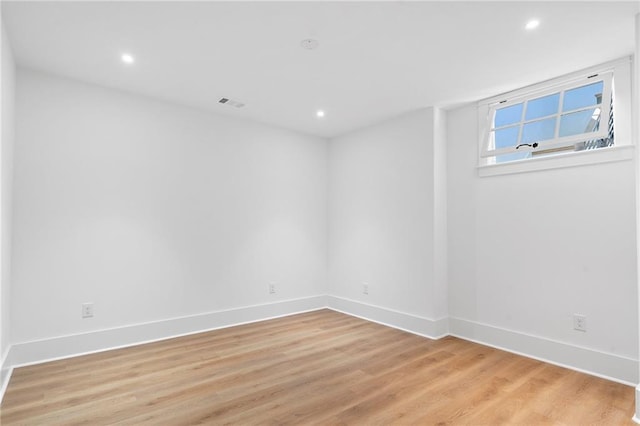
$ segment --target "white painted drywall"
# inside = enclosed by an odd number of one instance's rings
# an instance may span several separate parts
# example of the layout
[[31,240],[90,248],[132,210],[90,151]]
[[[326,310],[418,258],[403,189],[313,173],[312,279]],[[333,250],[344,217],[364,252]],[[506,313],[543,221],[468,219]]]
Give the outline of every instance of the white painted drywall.
[[[444,188],[436,189],[436,185],[445,185],[442,169],[435,176],[434,161],[443,158],[444,136],[435,119],[445,114],[429,107],[331,140],[329,151],[329,295],[378,306],[434,320],[446,315],[446,277],[440,272],[447,256],[436,256],[435,241],[442,241],[442,228],[434,232],[434,224],[446,222],[442,209],[436,209],[435,201],[445,199]],[[439,152],[434,153],[434,141],[436,132],[440,139]],[[363,294],[363,282],[369,285],[369,295]]]
[[433,227],[433,259],[434,265],[433,298],[433,317],[438,319],[448,317],[448,230],[447,207],[447,150],[446,111],[437,108],[433,108],[433,170],[433,185],[434,195],[433,206],[434,212],[433,223],[429,224]]
[[[4,26],[2,26],[1,35],[1,75],[0,92],[2,113],[0,122],[1,130],[0,163],[0,235],[1,241],[0,250],[0,361],[3,360],[9,348],[10,324],[10,298],[11,276],[12,204],[12,182],[14,135],[15,71],[15,65],[11,48]],[[4,371],[0,378],[4,380]]]
[[[634,167],[632,161],[625,161],[490,177],[477,177],[478,115],[476,105],[471,105],[448,112],[448,155],[449,311],[453,317],[633,359],[638,357],[638,337],[636,272]],[[575,312],[587,316],[587,332],[574,331],[572,317]]]
[[[17,79],[14,221],[14,285],[11,297],[13,344],[44,338],[324,294],[326,279],[326,217],[327,145],[325,140],[242,120],[233,119],[18,68]],[[81,320],[81,303],[94,302],[95,318]],[[268,282],[276,282],[276,294],[268,294]]]
[[[571,363],[570,353],[612,354],[601,359],[636,361],[638,341],[633,163],[628,161],[482,178],[477,175],[477,112],[474,105],[445,113],[435,108],[420,110],[328,141],[246,121],[234,120],[191,109],[22,69],[18,70],[14,200],[13,293],[11,297],[12,343],[25,350],[37,346],[30,341],[205,313],[326,294],[339,307],[429,335],[446,334],[449,316],[473,338],[475,324],[501,331],[501,335],[553,343],[549,360],[608,375],[605,370]],[[573,331],[572,313],[587,314],[588,333]],[[81,320],[80,303],[95,302],[95,318]],[[498,343],[511,350],[521,349],[507,337]],[[555,346],[572,346],[554,360]],[[268,295],[268,282],[275,281],[279,292]],[[362,283],[368,283],[369,295],[362,294]]]
[[[632,129],[633,142],[637,148],[640,144],[640,120],[636,119],[640,114],[640,15],[638,12],[635,17],[635,48],[633,68],[632,79],[632,85],[634,92],[632,98],[632,117],[637,117],[632,121],[633,125]],[[640,247],[640,153],[636,148],[635,157],[635,174],[636,196],[636,247]],[[640,423],[640,385],[637,385],[635,391],[635,410],[633,419],[636,423]],[[640,253],[637,253],[636,263],[638,275],[640,274]],[[636,282],[637,288],[640,288],[640,281]],[[636,302],[640,308],[640,297]],[[640,323],[637,331],[640,333]],[[640,377],[640,370],[637,375]],[[636,279],[640,280],[640,275]],[[637,320],[640,322],[640,316]],[[640,363],[637,367],[640,368]]]

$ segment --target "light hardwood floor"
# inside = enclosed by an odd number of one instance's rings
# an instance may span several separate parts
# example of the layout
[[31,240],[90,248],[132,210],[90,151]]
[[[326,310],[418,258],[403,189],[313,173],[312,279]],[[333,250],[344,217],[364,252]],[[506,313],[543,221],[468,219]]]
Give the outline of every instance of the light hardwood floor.
[[13,374],[0,411],[1,424],[92,425],[109,424],[156,425],[227,424],[247,425],[258,424],[360,424],[459,424],[488,425],[511,424],[619,425],[632,424],[634,390],[630,387],[451,337],[435,341],[328,310],[323,310],[283,318],[17,369]]

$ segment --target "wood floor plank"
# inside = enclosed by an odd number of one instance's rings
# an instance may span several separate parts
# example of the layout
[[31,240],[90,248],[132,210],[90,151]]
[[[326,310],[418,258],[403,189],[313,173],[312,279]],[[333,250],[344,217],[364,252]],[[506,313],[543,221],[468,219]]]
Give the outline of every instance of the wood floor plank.
[[0,409],[0,424],[5,425],[85,425],[290,424],[364,424],[516,425],[527,424],[575,425],[590,424],[613,425],[633,424],[634,390],[630,387],[452,337],[435,341],[329,310],[321,310],[293,316],[202,333],[131,347],[15,369]]

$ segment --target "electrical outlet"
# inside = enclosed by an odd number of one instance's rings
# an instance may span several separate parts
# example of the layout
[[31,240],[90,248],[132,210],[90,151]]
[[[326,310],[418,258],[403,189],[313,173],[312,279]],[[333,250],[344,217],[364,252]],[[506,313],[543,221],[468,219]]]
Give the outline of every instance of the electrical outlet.
[[363,285],[362,290],[363,294],[368,295],[369,293],[369,287],[368,283],[364,282],[363,281]]
[[88,302],[90,303],[83,303],[82,306],[82,318],[90,318],[94,316],[94,306],[92,302]]
[[274,282],[270,282],[269,285],[269,293],[271,294],[275,294],[276,292],[276,283]]
[[574,314],[574,329],[578,331],[586,332],[587,331],[586,326],[586,315]]

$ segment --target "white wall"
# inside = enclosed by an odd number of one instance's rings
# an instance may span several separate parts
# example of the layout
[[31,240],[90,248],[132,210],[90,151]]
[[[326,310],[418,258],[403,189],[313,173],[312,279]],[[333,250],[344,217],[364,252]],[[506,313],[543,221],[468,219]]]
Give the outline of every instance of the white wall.
[[[40,339],[195,314],[326,294],[326,219],[327,141],[250,122],[231,119],[19,68],[17,83],[17,143],[15,149],[14,284],[11,302],[13,344]],[[82,302],[95,302],[95,318],[81,320]],[[268,282],[276,281],[277,294],[268,294]]]
[[15,76],[15,65],[10,44],[4,27],[2,24],[1,35],[1,81],[0,86],[1,110],[0,179],[0,236],[1,240],[0,249],[0,369],[0,389],[5,381],[7,370],[3,364],[6,354],[9,349],[10,323],[10,287],[11,283],[12,197],[12,183],[14,132]]
[[[562,344],[564,348],[579,347],[610,355],[625,365],[626,377],[618,377],[632,382],[638,373],[628,372],[638,358],[638,337],[636,272],[634,164],[627,161],[481,178],[477,174],[477,108],[473,105],[448,112],[449,252],[449,308],[451,317],[473,324],[466,337],[482,339],[482,326],[487,326]],[[574,313],[587,315],[587,332],[574,331],[572,317]],[[585,365],[582,359],[567,359],[566,364],[598,372],[594,365]],[[519,351],[517,342],[506,339],[502,344]],[[452,331],[456,332],[456,321],[451,320]]]
[[433,228],[434,272],[434,293],[433,318],[445,318],[449,316],[448,305],[448,239],[447,182],[447,112],[434,107],[433,114],[433,176],[434,181],[433,186],[434,193],[433,210],[433,222],[429,225]]
[[[640,17],[640,13],[635,14],[635,47],[633,67],[632,80],[632,87],[634,91],[632,97],[632,117],[634,117],[632,130],[633,140],[636,147],[640,145],[640,122],[637,118],[640,114]],[[635,155],[635,176],[636,198],[636,248],[640,247],[640,151],[636,148]],[[636,423],[640,423],[640,384],[637,384],[635,394],[635,414],[633,419]],[[636,255],[636,269],[640,275],[640,251]],[[636,302],[640,310],[640,297]],[[640,287],[640,282],[636,282],[639,289]],[[640,370],[638,375],[640,378]],[[638,319],[640,323],[640,316]],[[640,369],[640,362],[638,366]]]
[[[31,71],[19,69],[17,85],[14,201],[13,292],[11,296],[11,339],[19,359],[45,360],[52,352],[30,341],[274,302],[329,294],[329,306],[435,337],[452,330],[459,335],[623,380],[637,380],[638,337],[633,163],[629,161],[483,178],[477,176],[477,111],[474,105],[445,113],[435,108],[421,110],[327,141],[257,124],[231,119]],[[588,333],[573,331],[572,313],[587,314]],[[95,302],[95,318],[81,320],[80,303]],[[141,329],[144,336],[160,335],[171,326],[158,322],[154,328]],[[98,347],[109,332],[100,332],[85,347]],[[268,282],[276,281],[277,294],[268,295]],[[363,281],[369,285],[369,295],[362,294]],[[187,319],[181,329],[194,329]],[[71,342],[61,337],[59,347]]]
[[[444,190],[437,185],[445,185],[442,172],[435,174],[434,161],[443,157],[443,151],[436,152],[436,136],[442,140],[444,136],[437,118],[445,114],[429,107],[335,139],[330,142],[329,155],[329,295],[436,321],[446,314],[446,277],[441,276],[447,256],[436,258],[436,252],[447,249],[435,247],[436,235],[434,223],[446,221],[441,209],[436,212],[436,199],[443,200]],[[363,281],[369,284],[369,295],[363,294]]]

